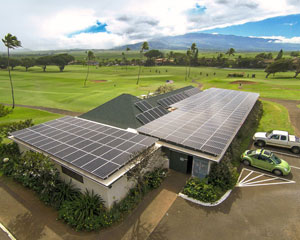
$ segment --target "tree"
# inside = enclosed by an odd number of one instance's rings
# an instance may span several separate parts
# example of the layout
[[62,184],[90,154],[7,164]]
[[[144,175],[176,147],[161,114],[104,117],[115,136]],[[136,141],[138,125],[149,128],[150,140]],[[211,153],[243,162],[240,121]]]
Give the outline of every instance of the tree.
[[278,54],[276,58],[275,57],[275,61],[282,59],[283,55],[283,50],[281,49]]
[[67,64],[75,59],[73,56],[72,56],[68,54],[58,54],[60,55],[56,55],[51,58],[52,61],[51,61],[54,65],[58,66],[61,72],[63,71],[66,65],[69,65]]
[[89,50],[87,53],[87,67],[88,65],[87,73],[84,83],[84,87],[86,87],[86,83],[88,78],[89,72],[90,61],[94,59],[95,57],[93,52]]
[[144,54],[147,58],[162,58],[164,56],[163,53],[158,50],[151,50],[149,51]]
[[190,66],[191,56],[191,49],[189,48],[186,53],[186,69],[185,80],[187,80],[188,74],[188,66]]
[[21,65],[21,61],[18,59],[14,58],[10,58],[10,67],[12,71],[13,71],[16,66],[20,66]]
[[297,57],[300,56],[300,52],[298,51],[293,51],[289,54],[293,57]]
[[142,53],[146,50],[149,50],[149,47],[148,42],[143,42],[143,43],[140,50],[140,56],[141,54],[140,58],[141,60],[139,66],[138,78],[136,84],[137,85],[139,84],[140,76],[142,61],[143,63],[143,58],[144,54]]
[[231,48],[225,53],[228,54],[229,58],[232,54],[233,57],[235,52],[236,52],[234,48]]
[[43,57],[39,57],[37,60],[36,58],[36,64],[42,67],[44,73],[46,71],[46,67],[52,63],[52,57],[50,56],[42,56]]
[[145,174],[149,173],[150,172],[154,170],[152,169],[158,168],[163,166],[166,159],[164,153],[160,150],[156,150],[153,148],[149,148],[141,152],[139,152],[133,153],[132,158],[134,159],[131,163],[135,166],[131,168],[127,173],[127,180],[135,183],[138,190],[141,195],[145,183],[144,178]]
[[294,79],[295,78],[300,74],[300,58],[297,58],[293,63],[295,71]]
[[28,69],[29,68],[35,66],[35,59],[31,58],[24,58],[22,59],[21,60],[21,66],[25,67],[27,73]]
[[274,74],[278,72],[285,72],[292,69],[292,61],[289,59],[280,59],[272,63],[266,67],[265,72],[267,73],[266,77],[267,79],[270,74]]
[[14,91],[13,86],[10,69],[10,54],[9,50],[11,49],[15,49],[16,48],[21,47],[21,42],[16,38],[18,37],[11,35],[13,34],[8,33],[2,40],[2,41],[7,48],[7,55],[8,59],[7,60],[7,64],[9,75],[12,96],[13,104],[12,108],[14,109],[15,104],[14,95]]

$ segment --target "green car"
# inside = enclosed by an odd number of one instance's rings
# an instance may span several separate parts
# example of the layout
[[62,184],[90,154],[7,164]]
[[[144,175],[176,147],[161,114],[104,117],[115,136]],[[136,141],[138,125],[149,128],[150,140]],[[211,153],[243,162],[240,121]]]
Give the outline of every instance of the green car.
[[287,175],[290,173],[291,169],[288,163],[285,161],[279,158],[273,153],[267,150],[262,149],[258,149],[256,150],[248,150],[244,152],[241,156],[241,160],[245,165],[250,166],[250,165],[264,170],[269,171],[279,176],[283,175]]

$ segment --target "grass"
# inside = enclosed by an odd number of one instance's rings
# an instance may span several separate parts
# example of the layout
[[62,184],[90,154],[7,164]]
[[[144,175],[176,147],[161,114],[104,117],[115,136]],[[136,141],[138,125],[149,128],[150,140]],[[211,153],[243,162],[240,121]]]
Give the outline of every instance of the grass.
[[287,109],[281,105],[280,104],[268,101],[262,101],[263,103],[263,115],[259,124],[257,132],[258,131],[260,131],[265,132],[271,130],[277,129],[278,130],[283,130],[287,131],[292,134],[294,134],[294,129],[291,124],[289,119],[289,115]]
[[299,108],[300,108],[300,104],[296,106],[298,107]]
[[61,117],[63,115],[51,113],[44,111],[28,108],[16,107],[15,108],[12,113],[9,114],[4,117],[1,117],[0,120],[1,124],[3,124],[11,122],[24,120],[28,119],[32,119],[34,124],[38,124],[51,120]]
[[[155,91],[159,86],[165,84],[166,80],[173,80],[175,89],[188,85],[198,86],[193,80],[202,84],[204,89],[213,87],[254,92],[258,92],[261,97],[296,100],[300,100],[300,78],[293,78],[294,72],[279,73],[266,79],[264,71],[255,69],[226,69],[202,67],[192,68],[190,78],[185,82],[185,67],[159,66],[161,67],[143,67],[139,85],[136,85],[138,66],[130,66],[127,68],[119,66],[105,67],[91,67],[87,88],[82,86],[86,75],[87,67],[76,65],[71,65],[66,67],[64,72],[59,72],[58,67],[54,66],[47,67],[47,72],[43,72],[40,67],[31,68],[27,73],[22,67],[17,67],[12,73],[15,90],[15,95],[16,103],[27,105],[40,106],[65,109],[80,112],[85,112],[110,100],[123,93],[127,93],[138,96],[144,94]],[[284,129],[294,132],[289,122],[286,109],[278,104],[264,101],[265,114],[260,125],[261,130],[267,127]],[[28,118],[33,118],[36,124],[59,117],[59,115],[48,115],[44,112],[31,109],[21,109],[17,108],[14,114],[0,121],[10,121]],[[0,103],[11,103],[10,88],[7,71],[0,69]],[[241,71],[245,74],[245,78],[228,78],[227,74]],[[239,90],[239,84],[232,84],[232,82],[241,80],[253,82],[253,84],[242,84],[242,88]],[[106,80],[106,82],[95,82],[92,80]],[[256,74],[255,78],[246,77],[249,75]]]
[[[185,67],[143,67],[140,84],[136,86],[138,67],[132,66],[127,68],[118,66],[108,67],[92,67],[87,87],[83,87],[83,83],[86,75],[86,67],[73,65],[67,66],[64,72],[59,72],[58,67],[53,66],[47,67],[47,72],[44,73],[40,67],[31,68],[28,73],[21,67],[16,68],[12,73],[13,80],[15,88],[15,95],[16,103],[37,106],[42,106],[65,109],[73,111],[84,112],[89,110],[123,93],[128,93],[136,96],[152,92],[159,86],[165,84],[166,80],[173,80],[176,88],[191,85],[198,86],[191,81],[193,79],[203,84],[204,88],[217,87],[238,90],[238,84],[231,84],[232,81],[241,80],[252,81],[256,83],[252,84],[243,84],[241,91],[259,92],[261,97],[297,100],[300,100],[300,80],[292,78],[294,72],[280,73],[273,77],[266,79],[263,70],[256,70],[205,68],[192,68],[191,73],[191,78],[185,81]],[[5,103],[11,103],[10,87],[8,79],[8,73],[4,70],[0,70],[0,90],[2,94],[0,96],[0,102]],[[227,78],[228,73],[234,72],[245,72],[245,78]],[[248,75],[256,74],[256,78],[247,78]],[[91,80],[106,80],[106,82],[94,82]]]

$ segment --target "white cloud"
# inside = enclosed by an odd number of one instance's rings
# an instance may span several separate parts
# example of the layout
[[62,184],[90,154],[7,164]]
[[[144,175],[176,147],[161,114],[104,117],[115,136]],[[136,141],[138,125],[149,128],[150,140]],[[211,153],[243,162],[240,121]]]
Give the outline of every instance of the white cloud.
[[269,43],[270,42],[277,43],[287,43],[296,44],[300,44],[300,37],[295,37],[289,38],[282,36],[258,36],[260,37],[254,36],[249,36],[252,38],[257,38],[270,39]]
[[[153,0],[149,1],[143,0],[91,0],[87,1],[77,0],[54,0],[50,1],[30,0],[14,0],[1,3],[2,11],[0,17],[1,26],[0,31],[0,36],[4,36],[9,32],[18,37],[22,42],[24,48],[35,49],[80,48],[110,48],[116,46],[145,40],[158,36],[164,36],[184,34],[190,32],[245,23],[251,21],[257,21],[272,17],[300,13],[300,5],[298,1],[284,0],[237,0],[233,1],[225,0]],[[82,33],[71,37],[67,37],[70,33],[82,30],[95,24],[97,20],[107,24],[107,30],[111,33]],[[200,15],[188,15],[189,10],[196,7],[196,3],[206,8]],[[282,39],[277,41],[298,41],[296,37],[291,39]],[[0,44],[0,50],[4,50],[4,46]]]

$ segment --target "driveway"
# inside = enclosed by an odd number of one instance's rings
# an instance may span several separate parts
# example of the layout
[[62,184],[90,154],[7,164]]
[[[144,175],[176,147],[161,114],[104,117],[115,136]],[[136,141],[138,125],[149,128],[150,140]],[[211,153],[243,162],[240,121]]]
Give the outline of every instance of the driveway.
[[[292,171],[290,175],[281,179],[267,180],[269,173],[253,168],[246,169],[242,180],[250,182],[259,182],[254,184],[247,184],[253,186],[248,186],[236,187],[228,199],[217,207],[204,207],[196,205],[178,197],[148,239],[165,239],[180,240],[184,239],[195,240],[203,239],[210,240],[220,239],[224,240],[243,239],[268,239],[273,240],[292,239],[299,239],[300,233],[300,158],[285,156],[278,154],[278,155],[289,162],[292,167]],[[248,179],[244,179],[251,171],[255,171]],[[262,174],[262,178],[250,179]],[[275,182],[279,184],[266,184]]]

